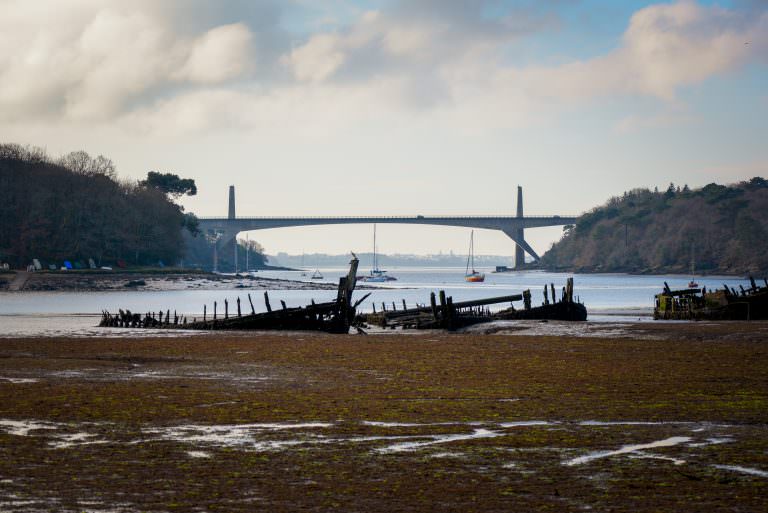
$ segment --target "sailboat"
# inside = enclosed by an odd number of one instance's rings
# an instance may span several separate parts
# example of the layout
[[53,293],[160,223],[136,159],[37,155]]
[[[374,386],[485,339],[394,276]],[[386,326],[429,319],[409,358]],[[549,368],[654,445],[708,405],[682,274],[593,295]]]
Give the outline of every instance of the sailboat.
[[694,247],[692,243],[691,250],[691,280],[688,285],[688,289],[697,288],[699,286],[695,279],[695,272]]
[[378,258],[376,248],[376,224],[374,224],[373,249],[373,266],[368,275],[365,275],[358,278],[360,281],[369,282],[379,282],[396,281],[397,278],[387,275],[386,272],[380,269],[378,263]]
[[485,274],[477,271],[474,268],[474,256],[473,233],[471,230],[469,251],[465,273],[465,281],[470,282],[484,282],[485,278]]

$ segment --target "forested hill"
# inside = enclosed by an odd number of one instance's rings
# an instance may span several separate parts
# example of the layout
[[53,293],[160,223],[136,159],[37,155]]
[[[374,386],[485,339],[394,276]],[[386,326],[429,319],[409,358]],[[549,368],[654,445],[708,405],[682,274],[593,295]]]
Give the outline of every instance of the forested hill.
[[194,182],[169,174],[149,173],[147,180],[140,182],[118,180],[111,160],[101,156],[92,159],[86,152],[74,152],[55,160],[48,157],[42,150],[11,144],[0,144],[0,262],[8,262],[13,267],[22,268],[36,258],[46,265],[61,266],[64,260],[82,263],[91,258],[99,265],[113,265],[118,262],[130,264],[156,265],[159,260],[172,265],[181,257],[184,249],[182,231],[185,226],[195,229],[195,217],[184,213],[181,207],[171,200],[178,195],[195,192]]
[[757,177],[746,182],[725,186],[712,183],[700,189],[679,188],[671,184],[667,190],[662,192],[645,189],[636,189],[614,198],[580,217],[575,227],[566,227],[564,237],[541,258],[544,268],[586,272],[621,272],[688,273],[693,259],[697,273],[724,273],[768,275],[768,180]]

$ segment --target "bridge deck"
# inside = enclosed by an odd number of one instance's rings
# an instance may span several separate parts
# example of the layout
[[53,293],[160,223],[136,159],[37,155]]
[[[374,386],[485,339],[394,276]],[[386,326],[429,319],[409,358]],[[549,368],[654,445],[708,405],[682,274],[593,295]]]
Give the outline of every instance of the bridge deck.
[[418,216],[351,216],[335,217],[327,216],[305,217],[211,217],[199,218],[199,226],[204,231],[217,231],[225,241],[233,240],[239,232],[254,230],[320,225],[347,224],[402,224],[448,226],[481,229],[500,230],[515,241],[518,246],[538,260],[538,255],[524,239],[523,229],[576,224],[577,216],[526,216],[522,217],[512,216]]
[[197,219],[208,221],[251,221],[300,220],[349,220],[354,219],[377,220],[387,221],[392,220],[441,220],[462,219],[485,220],[500,220],[504,221],[513,220],[560,220],[576,222],[578,216],[526,216],[522,217],[510,216],[473,215],[459,216],[406,216],[401,216],[239,216],[234,218],[224,217],[200,217]]

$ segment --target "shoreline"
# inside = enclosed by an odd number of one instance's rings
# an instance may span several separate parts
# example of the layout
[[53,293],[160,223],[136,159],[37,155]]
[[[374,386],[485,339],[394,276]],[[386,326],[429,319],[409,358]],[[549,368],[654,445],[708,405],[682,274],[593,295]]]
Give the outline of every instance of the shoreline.
[[[145,271],[139,270],[121,271],[76,270],[72,271],[51,271],[4,273],[0,275],[0,292],[76,291],[81,292],[142,290],[147,291],[174,290],[215,290],[245,288],[267,288],[281,290],[335,290],[338,285],[327,282],[310,282],[263,277],[250,274],[226,275],[205,272],[185,271]],[[20,288],[13,290],[14,279],[26,274]]]

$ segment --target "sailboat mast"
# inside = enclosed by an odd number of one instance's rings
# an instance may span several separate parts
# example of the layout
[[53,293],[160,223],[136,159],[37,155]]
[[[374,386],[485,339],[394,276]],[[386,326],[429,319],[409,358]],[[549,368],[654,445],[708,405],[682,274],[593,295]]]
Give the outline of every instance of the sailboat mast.
[[472,259],[473,245],[473,232],[471,232],[469,249],[469,253],[467,258],[467,262],[465,271],[465,275],[469,275],[469,271],[470,261]]
[[692,280],[694,279],[695,275],[695,265],[694,248],[694,244],[692,241],[691,246],[691,272]]
[[377,256],[376,243],[376,224],[374,224],[373,237],[373,269],[374,271],[378,270]]
[[473,274],[475,272],[474,265],[474,256],[473,237],[473,231],[471,231],[470,247],[471,261],[471,266]]

